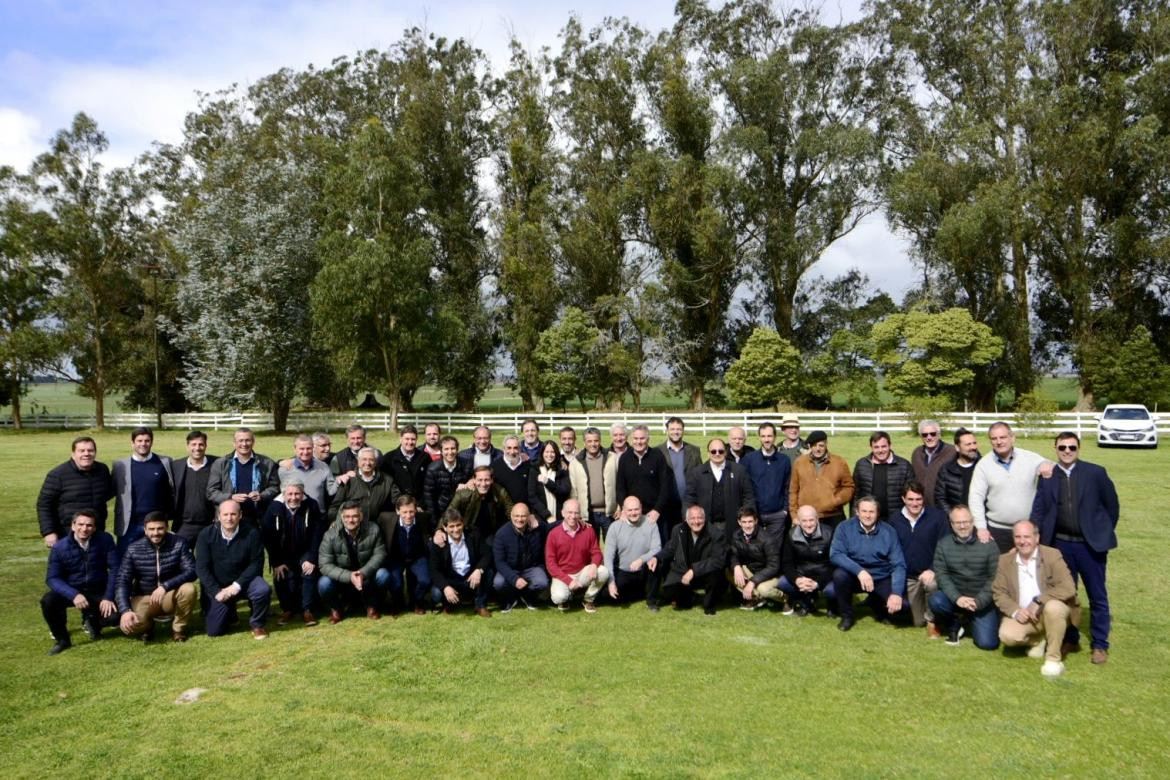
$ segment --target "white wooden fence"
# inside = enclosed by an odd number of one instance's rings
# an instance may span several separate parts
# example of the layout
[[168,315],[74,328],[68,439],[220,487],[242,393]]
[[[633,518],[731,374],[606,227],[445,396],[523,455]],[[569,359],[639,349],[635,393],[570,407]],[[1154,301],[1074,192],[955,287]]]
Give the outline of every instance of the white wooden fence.
[[[627,425],[646,424],[656,433],[664,430],[667,419],[676,415],[683,420],[689,433],[704,435],[726,433],[730,427],[741,426],[752,432],[764,421],[778,423],[783,415],[775,412],[622,412],[557,413],[403,413],[398,416],[399,426],[410,422],[420,429],[428,422],[438,422],[444,430],[467,431],[479,425],[486,425],[498,431],[519,431],[523,420],[534,418],[545,432],[569,425],[579,429],[594,425],[606,432],[614,422]],[[950,412],[938,418],[945,429],[952,430],[961,426],[981,433],[996,420],[1004,420],[1022,433],[1043,434],[1072,429],[1082,436],[1095,434],[1096,412],[1059,412],[1044,416],[1024,415],[1022,423],[1014,413]],[[830,434],[871,432],[875,430],[886,430],[892,433],[912,431],[907,413],[877,410],[865,412],[798,411],[803,431],[821,429]],[[272,430],[273,416],[263,412],[210,412],[163,415],[163,427],[169,429],[228,430],[243,426],[259,430]],[[386,413],[351,412],[347,413],[294,413],[289,415],[288,426],[289,431],[339,431],[354,422],[376,431],[391,431],[390,415]],[[24,427],[38,429],[86,429],[95,426],[94,415],[30,415],[23,417]],[[156,427],[157,419],[153,413],[106,414],[106,426],[110,428]],[[1170,419],[1163,417],[1157,423],[1159,434],[1170,434]],[[12,428],[11,419],[0,420],[0,427]]]

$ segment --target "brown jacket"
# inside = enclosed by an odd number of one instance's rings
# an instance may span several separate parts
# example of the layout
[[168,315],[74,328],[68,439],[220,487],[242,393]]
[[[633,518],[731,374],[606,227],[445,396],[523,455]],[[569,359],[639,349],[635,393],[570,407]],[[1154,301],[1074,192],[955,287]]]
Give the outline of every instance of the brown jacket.
[[793,461],[793,470],[790,481],[790,492],[789,511],[791,517],[795,517],[796,511],[800,506],[808,504],[816,508],[820,517],[844,514],[844,506],[853,499],[854,485],[849,467],[842,457],[830,453],[828,462],[818,470],[809,454],[803,453]]
[[[1041,590],[1040,601],[1042,605],[1053,599],[1065,602],[1072,608],[1070,612],[1070,624],[1078,625],[1080,616],[1076,585],[1060,552],[1055,548],[1039,545],[1037,549],[1037,579]],[[997,608],[1005,616],[1010,617],[1020,608],[1018,570],[1016,562],[1017,553],[1014,549],[999,556],[996,574],[992,586],[992,596]]]
[[927,466],[924,446],[920,445],[913,450],[911,460],[915,479],[923,484],[925,491],[924,498],[927,506],[935,506],[934,494],[939,472],[944,464],[955,457],[957,453],[956,448],[950,444],[943,444],[940,452]]

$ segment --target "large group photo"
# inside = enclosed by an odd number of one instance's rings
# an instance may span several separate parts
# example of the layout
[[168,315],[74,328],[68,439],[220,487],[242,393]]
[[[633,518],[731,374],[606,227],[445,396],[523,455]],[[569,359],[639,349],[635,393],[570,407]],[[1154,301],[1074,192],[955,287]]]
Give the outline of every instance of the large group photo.
[[602,776],[1159,777],[1170,753],[1166,598],[1170,361],[1170,5],[1146,0],[649,0],[637,6],[501,0],[420,8],[362,0],[168,4],[0,4],[0,562],[0,751],[3,777],[88,776]]

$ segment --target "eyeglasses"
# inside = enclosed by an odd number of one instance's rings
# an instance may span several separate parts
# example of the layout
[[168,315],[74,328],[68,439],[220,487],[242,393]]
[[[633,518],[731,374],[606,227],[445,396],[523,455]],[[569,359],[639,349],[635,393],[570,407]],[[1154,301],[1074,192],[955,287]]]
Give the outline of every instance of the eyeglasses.
[[1076,452],[1078,449],[1078,445],[1074,444],[1069,445],[1057,445],[1056,449],[1061,452]]
[[710,449],[708,453],[712,455],[719,454],[724,454],[726,450],[722,449]]
[[922,438],[934,438],[939,436],[939,432],[924,432],[920,434]]

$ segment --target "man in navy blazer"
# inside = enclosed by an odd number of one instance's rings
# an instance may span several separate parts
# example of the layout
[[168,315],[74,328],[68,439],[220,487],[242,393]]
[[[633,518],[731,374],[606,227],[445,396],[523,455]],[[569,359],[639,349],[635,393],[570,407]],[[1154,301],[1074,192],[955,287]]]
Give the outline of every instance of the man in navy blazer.
[[[1111,620],[1106,587],[1106,564],[1108,551],[1118,546],[1115,531],[1119,516],[1119,500],[1113,483],[1103,467],[1079,460],[1080,439],[1075,432],[1062,432],[1055,439],[1058,463],[1051,476],[1040,480],[1031,512],[1031,519],[1038,527],[1042,544],[1058,548],[1067,564],[1075,583],[1079,577],[1083,579],[1090,604],[1090,623],[1092,662],[1099,665],[1107,661]],[[1079,650],[1079,629],[1074,624],[1065,635],[1065,650]]]

